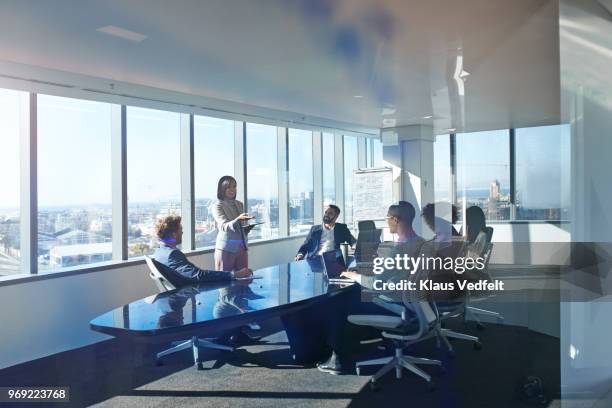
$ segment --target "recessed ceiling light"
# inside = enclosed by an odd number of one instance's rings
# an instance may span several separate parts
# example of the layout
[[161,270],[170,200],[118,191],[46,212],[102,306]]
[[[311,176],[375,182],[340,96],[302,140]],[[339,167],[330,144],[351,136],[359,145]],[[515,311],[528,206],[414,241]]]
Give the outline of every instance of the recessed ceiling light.
[[452,132],[456,131],[456,128],[448,128],[444,130],[448,132]]
[[353,98],[363,98],[363,95],[353,95]]
[[147,36],[143,34],[135,32],[115,26],[110,25],[103,27],[97,28],[96,31],[117,37],[134,42],[141,42],[147,38]]
[[387,119],[383,119],[382,123],[383,127],[392,127],[396,126],[396,119],[392,118],[385,118]]
[[428,116],[423,116],[423,119],[430,119],[434,117],[431,115],[426,115]]

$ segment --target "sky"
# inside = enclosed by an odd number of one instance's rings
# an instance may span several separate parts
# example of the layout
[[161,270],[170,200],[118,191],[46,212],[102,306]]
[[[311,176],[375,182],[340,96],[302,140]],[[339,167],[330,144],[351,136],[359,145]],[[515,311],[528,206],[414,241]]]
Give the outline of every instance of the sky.
[[[39,95],[38,124],[38,174],[40,206],[111,204],[111,105],[106,103]],[[162,202],[180,199],[180,114],[134,107],[127,108],[128,187],[128,202]],[[569,180],[569,125],[516,129],[517,186],[522,204],[529,207],[569,205],[569,186],[564,186],[562,180]],[[503,190],[509,189],[509,161],[508,130],[457,134],[458,189],[488,189],[491,180],[499,180]],[[225,174],[233,175],[234,121],[196,116],[194,122],[195,192],[197,198],[215,198],[218,179]],[[277,179],[277,127],[247,123],[247,162],[249,197],[278,199]],[[17,208],[19,200],[19,92],[0,89],[0,169],[3,175],[3,192],[0,196],[0,208]],[[303,191],[312,191],[312,146],[309,131],[289,129],[289,181],[291,198]],[[439,136],[434,146],[435,157],[436,190],[448,190],[449,183],[448,148],[448,136]],[[334,171],[330,153],[333,149],[333,134],[323,134],[325,192],[333,187]],[[354,159],[345,161],[345,167],[350,170],[357,167],[357,147],[355,138],[345,137],[345,157]]]
[[[569,179],[571,179],[570,152],[570,125],[557,125],[518,129],[515,133],[516,159],[516,185],[521,205],[530,208],[569,207],[570,203]],[[509,130],[499,130],[464,134],[457,134],[456,142],[457,156],[457,182],[458,194],[464,188],[468,190],[488,190],[492,180],[498,180],[503,191],[509,191],[510,184],[509,153]],[[438,192],[436,199],[447,199],[450,183],[450,148],[448,135],[439,135],[434,145],[435,167],[435,187]]]

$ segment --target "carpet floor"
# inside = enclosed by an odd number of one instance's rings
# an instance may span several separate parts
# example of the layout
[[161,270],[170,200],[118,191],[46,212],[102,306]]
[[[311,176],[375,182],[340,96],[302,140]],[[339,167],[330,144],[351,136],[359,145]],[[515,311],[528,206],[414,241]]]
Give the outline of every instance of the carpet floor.
[[[442,360],[445,368],[443,374],[426,368],[435,377],[436,389],[430,392],[423,380],[407,372],[398,381],[391,372],[380,380],[381,390],[374,393],[368,386],[369,378],[379,367],[363,369],[360,377],[354,374],[354,361],[386,356],[392,353],[382,342],[361,345],[345,375],[332,375],[320,372],[314,367],[293,364],[286,337],[278,320],[262,323],[262,343],[243,347],[233,353],[206,351],[203,356],[205,370],[199,371],[193,368],[190,350],[167,357],[163,366],[154,365],[154,354],[167,346],[136,344],[115,339],[0,370],[0,386],[70,386],[71,402],[54,406],[141,407],[378,407],[384,406],[437,407],[513,407],[554,406],[555,402],[540,405],[533,399],[521,398],[520,384],[529,376],[541,378],[545,395],[552,400],[558,398],[560,385],[559,340],[518,327],[489,324],[483,332],[462,324],[459,320],[450,324],[450,328],[480,336],[484,348],[475,351],[470,343],[459,340],[452,341],[457,354],[454,358],[438,348],[433,340],[408,348],[405,354]],[[45,405],[33,404],[37,408]]]

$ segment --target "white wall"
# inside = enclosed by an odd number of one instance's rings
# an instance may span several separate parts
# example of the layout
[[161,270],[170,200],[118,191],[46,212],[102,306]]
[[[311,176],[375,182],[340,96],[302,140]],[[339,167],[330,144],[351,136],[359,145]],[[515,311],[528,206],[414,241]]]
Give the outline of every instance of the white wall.
[[493,240],[494,248],[490,263],[495,264],[540,265],[569,265],[570,243],[571,239],[570,232],[571,224],[533,223],[500,223],[488,225],[494,228]]
[[[0,369],[60,352],[99,342],[110,337],[89,330],[89,321],[101,314],[135,300],[157,293],[157,289],[148,275],[146,264],[140,264],[88,273],[9,285],[0,287],[0,296],[3,306],[0,310],[1,341],[0,356]],[[250,267],[255,269],[290,261],[305,237],[298,237],[291,239],[251,246],[249,250]],[[194,263],[202,267],[212,268],[213,264],[212,252],[190,257]]]

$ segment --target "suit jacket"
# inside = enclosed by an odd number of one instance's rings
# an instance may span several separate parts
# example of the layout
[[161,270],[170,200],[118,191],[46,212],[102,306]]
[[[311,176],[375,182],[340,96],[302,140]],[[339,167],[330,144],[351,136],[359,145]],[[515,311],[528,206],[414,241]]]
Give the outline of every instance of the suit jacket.
[[[323,229],[323,225],[314,225],[310,230],[304,242],[298,251],[298,254],[302,254],[306,258],[312,258],[316,256],[320,245]],[[339,248],[341,243],[348,242],[351,246],[357,241],[350,232],[346,224],[336,223],[334,229],[334,239],[335,249]]]
[[196,284],[201,282],[222,281],[226,281],[231,279],[231,274],[227,272],[200,269],[188,260],[187,258],[179,249],[160,244],[154,256],[155,260],[161,264],[163,268],[161,272],[171,284],[178,288],[184,286]]
[[211,207],[212,213],[216,223],[218,231],[215,248],[221,250],[234,253],[247,248],[246,234],[242,226],[242,222],[235,218],[244,212],[244,206],[239,200],[217,200]]

